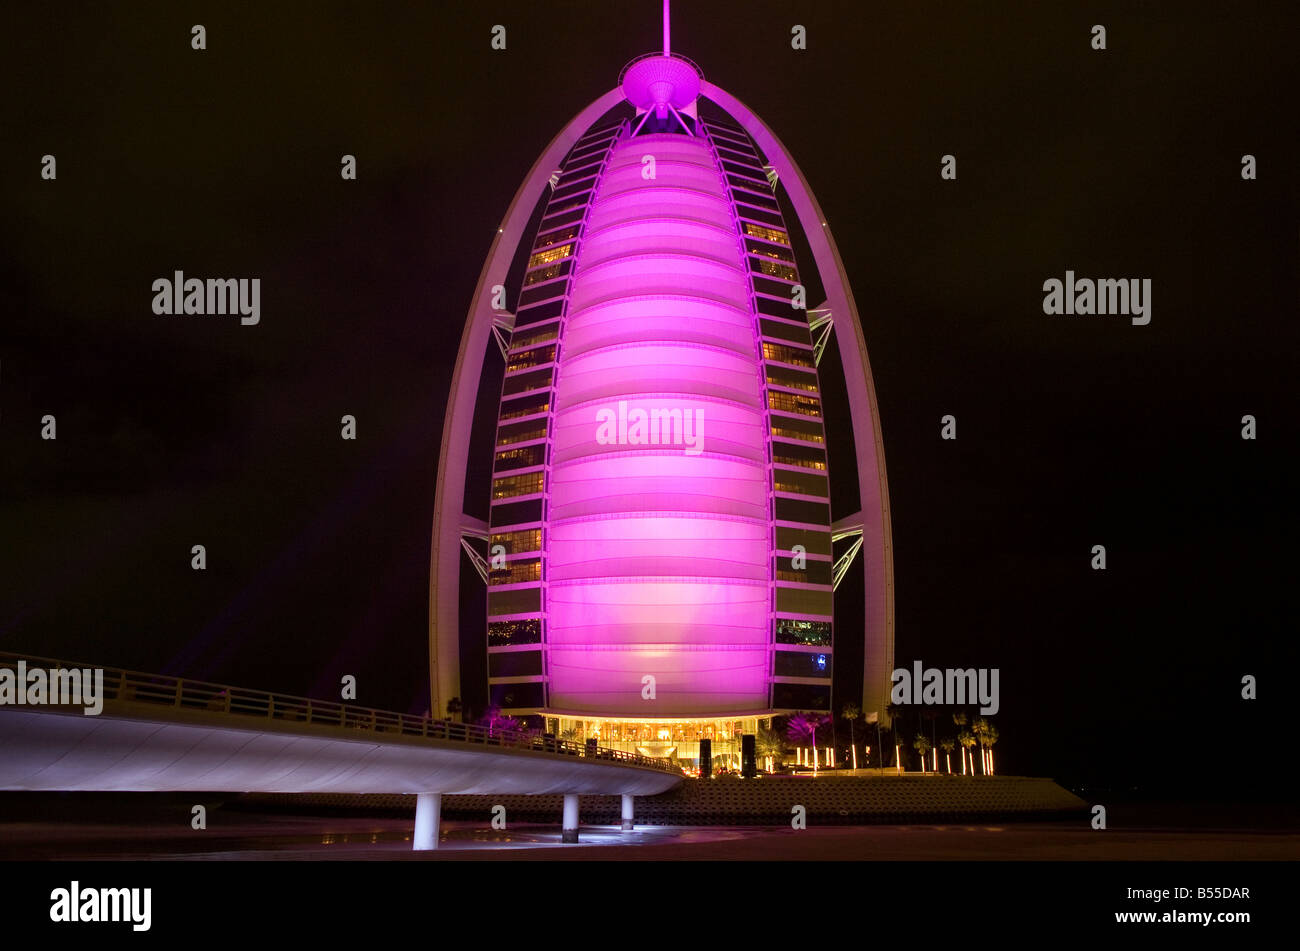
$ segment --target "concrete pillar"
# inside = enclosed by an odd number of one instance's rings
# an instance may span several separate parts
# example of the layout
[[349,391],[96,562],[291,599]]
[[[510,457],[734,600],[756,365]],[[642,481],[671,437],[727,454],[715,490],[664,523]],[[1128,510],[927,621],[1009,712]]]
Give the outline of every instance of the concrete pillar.
[[419,793],[417,797],[413,850],[436,850],[439,842],[440,827],[441,793]]
[[624,794],[621,798],[621,830],[629,832],[634,830],[634,795]]
[[578,836],[579,824],[579,798],[577,794],[565,794],[563,802],[562,842],[567,843],[576,843],[580,840]]

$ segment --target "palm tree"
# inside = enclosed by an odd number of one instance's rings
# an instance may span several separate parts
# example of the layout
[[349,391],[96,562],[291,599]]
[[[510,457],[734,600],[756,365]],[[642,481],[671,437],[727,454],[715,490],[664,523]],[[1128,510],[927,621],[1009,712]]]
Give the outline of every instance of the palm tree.
[[923,732],[918,732],[913,741],[913,745],[920,755],[920,760],[921,772],[925,773],[925,758],[931,747],[931,742],[929,738],[925,737]]
[[901,744],[902,732],[899,728],[904,709],[903,705],[891,702],[886,705],[886,711],[889,717],[889,727],[895,747],[895,766],[901,770]]
[[788,719],[786,729],[787,736],[795,745],[800,745],[806,742],[814,748],[814,770],[816,766],[816,732],[817,728],[825,725],[829,720],[828,716],[813,712],[792,714]]
[[974,767],[973,752],[972,748],[976,742],[976,737],[971,731],[964,729],[957,735],[957,740],[963,749],[963,775],[966,775],[966,758],[969,754],[970,760],[970,767],[971,775],[974,775]]
[[459,697],[452,697],[447,703],[446,707],[448,718],[457,722],[461,721],[460,715],[463,710],[463,704]]
[[857,768],[856,752],[855,729],[854,724],[856,720],[861,717],[861,708],[851,703],[848,703],[843,706],[841,713],[842,718],[848,721],[850,726],[851,738],[851,756],[853,768]]
[[579,728],[575,726],[570,726],[563,731],[560,735],[560,739],[566,742],[575,743],[580,743],[582,739],[582,734]]
[[981,756],[982,770],[985,775],[989,775],[989,768],[986,755],[986,750],[988,745],[987,738],[991,725],[987,718],[983,717],[979,717],[973,723],[971,728],[978,740],[981,748]]
[[991,776],[994,772],[993,752],[992,748],[999,738],[999,733],[996,727],[990,724],[985,735],[985,744],[987,748],[987,759],[988,771]]
[[490,738],[497,732],[519,732],[522,727],[521,721],[516,718],[502,714],[500,708],[492,705],[485,714],[479,724],[488,727],[488,734]]
[[773,770],[781,767],[788,748],[785,738],[776,730],[769,728],[760,728],[756,736],[755,745],[756,755],[765,760],[771,760]]
[[955,740],[950,737],[946,737],[939,741],[939,747],[943,749],[945,753],[945,757],[947,773],[951,775],[952,771],[951,769],[950,754],[955,745]]

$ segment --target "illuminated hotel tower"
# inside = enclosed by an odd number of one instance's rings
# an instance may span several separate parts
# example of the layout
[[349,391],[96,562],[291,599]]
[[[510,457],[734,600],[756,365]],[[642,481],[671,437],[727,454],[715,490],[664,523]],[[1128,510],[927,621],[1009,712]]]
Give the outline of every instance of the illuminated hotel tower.
[[[443,435],[431,570],[431,687],[436,715],[460,692],[458,593],[463,551],[487,582],[487,652],[490,702],[507,713],[544,715],[550,729],[600,736],[602,744],[693,758],[697,739],[709,736],[720,754],[776,712],[831,709],[833,589],[861,550],[865,584],[863,710],[883,712],[893,661],[893,604],[888,497],[875,396],[857,312],[828,226],[796,165],[772,132],[738,100],[705,81],[694,63],[670,52],[666,2],[663,52],[640,57],[625,67],[617,88],[586,107],[551,143],[517,193],[484,267],[461,343]],[[831,326],[839,327],[850,420],[832,415],[828,425],[852,421],[862,510],[833,519],[818,365]],[[507,362],[498,413],[488,524],[463,516],[467,453],[482,362],[495,335]],[[783,193],[811,248],[827,301],[806,301],[778,194]],[[545,198],[520,287],[506,287],[506,276],[530,219]]]

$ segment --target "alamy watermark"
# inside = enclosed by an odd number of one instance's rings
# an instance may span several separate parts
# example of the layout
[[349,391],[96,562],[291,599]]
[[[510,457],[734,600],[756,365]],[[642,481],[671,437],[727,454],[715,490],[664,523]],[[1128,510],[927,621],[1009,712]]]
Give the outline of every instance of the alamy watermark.
[[627,400],[620,400],[616,406],[601,406],[596,413],[596,440],[599,445],[664,446],[683,446],[685,455],[696,456],[703,452],[704,426],[704,410],[697,408],[693,409],[667,405],[637,406],[630,408]]
[[104,695],[103,688],[104,669],[29,668],[25,660],[18,660],[14,668],[6,667],[0,668],[0,705],[31,705],[83,706],[84,715],[95,716],[102,712]]
[[1076,278],[1074,271],[1067,269],[1064,282],[1053,277],[1043,283],[1044,298],[1042,307],[1044,314],[1051,316],[1064,315],[1070,316],[1111,315],[1131,316],[1131,324],[1142,326],[1151,322],[1152,279]]
[[240,323],[248,327],[260,322],[260,279],[213,279],[185,278],[183,271],[175,271],[172,279],[160,278],[153,281],[152,288],[155,294],[152,304],[153,313],[157,315],[240,315]]
[[962,706],[979,702],[979,713],[990,716],[996,714],[999,709],[999,668],[978,668],[954,669],[924,668],[921,660],[913,662],[912,669],[898,668],[892,672],[891,702],[901,705],[915,704],[922,705]]
[[50,920],[57,923],[95,922],[129,922],[135,932],[149,931],[151,927],[152,888],[100,888],[82,887],[79,881],[73,880],[68,888],[57,888],[51,891]]

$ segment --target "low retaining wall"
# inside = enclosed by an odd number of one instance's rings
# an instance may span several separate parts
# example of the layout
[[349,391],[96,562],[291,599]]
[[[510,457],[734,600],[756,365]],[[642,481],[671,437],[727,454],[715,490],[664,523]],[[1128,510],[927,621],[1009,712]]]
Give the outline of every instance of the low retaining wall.
[[[1040,818],[1086,810],[1086,803],[1050,779],[1031,777],[902,776],[880,777],[839,777],[688,780],[671,793],[636,798],[637,825],[787,825],[794,805],[804,805],[809,824],[859,824],[976,819]],[[525,796],[443,795],[442,816],[449,820],[490,820],[493,805],[504,805],[510,821],[558,824],[563,798],[557,795]],[[240,804],[247,808],[279,808],[313,812],[357,812],[414,815],[414,796],[320,794],[285,796],[251,795],[241,797]],[[592,795],[581,798],[581,821],[587,825],[618,824],[620,815],[620,797]]]

